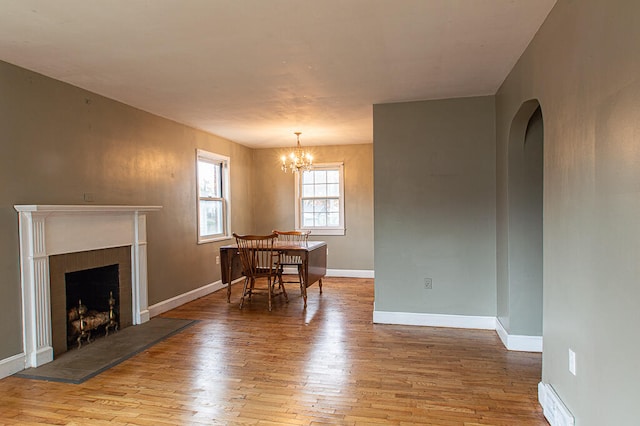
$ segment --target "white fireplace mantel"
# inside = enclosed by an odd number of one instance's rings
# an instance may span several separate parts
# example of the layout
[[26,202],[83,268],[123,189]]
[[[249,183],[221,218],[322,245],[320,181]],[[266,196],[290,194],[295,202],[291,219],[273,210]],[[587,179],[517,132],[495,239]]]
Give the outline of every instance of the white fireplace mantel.
[[53,360],[50,295],[49,256],[60,254],[126,246],[131,246],[133,324],[140,324],[149,320],[147,292],[147,262],[146,213],[161,210],[161,206],[87,205],[14,205],[19,215],[20,250],[24,352],[26,367],[36,367]]

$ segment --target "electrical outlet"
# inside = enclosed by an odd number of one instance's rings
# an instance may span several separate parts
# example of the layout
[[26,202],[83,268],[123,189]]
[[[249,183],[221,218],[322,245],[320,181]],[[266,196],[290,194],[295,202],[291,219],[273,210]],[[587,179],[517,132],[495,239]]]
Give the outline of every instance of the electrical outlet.
[[94,194],[92,193],[84,193],[83,196],[83,200],[86,202],[93,202],[94,200]]
[[432,278],[424,278],[424,288],[427,289],[432,289]]
[[576,373],[576,356],[575,352],[571,349],[569,349],[569,370],[575,377]]
[[219,265],[220,263],[220,256],[218,255],[215,260],[216,261],[216,265]]

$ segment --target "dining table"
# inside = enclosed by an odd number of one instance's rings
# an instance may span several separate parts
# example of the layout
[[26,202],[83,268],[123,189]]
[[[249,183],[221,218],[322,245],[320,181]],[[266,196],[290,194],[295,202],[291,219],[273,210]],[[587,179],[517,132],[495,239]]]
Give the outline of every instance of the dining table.
[[[301,288],[304,301],[304,307],[307,308],[307,288],[318,282],[320,293],[322,293],[322,278],[326,275],[327,255],[327,243],[323,241],[276,241],[272,249],[285,255],[300,256],[302,272],[302,281]],[[231,293],[231,283],[235,280],[243,276],[242,266],[238,249],[237,244],[224,245],[220,247],[220,264],[221,268],[222,284],[227,286],[227,302],[230,303]]]

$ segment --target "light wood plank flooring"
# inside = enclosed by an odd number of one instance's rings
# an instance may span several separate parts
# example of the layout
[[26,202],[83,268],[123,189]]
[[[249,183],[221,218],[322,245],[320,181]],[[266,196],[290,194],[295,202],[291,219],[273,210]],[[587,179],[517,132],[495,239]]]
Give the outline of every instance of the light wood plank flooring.
[[541,355],[506,351],[494,331],[485,331],[372,324],[373,280],[361,279],[327,278],[320,296],[316,284],[309,289],[309,305],[305,312],[298,288],[289,285],[290,304],[277,299],[270,314],[267,309],[265,296],[257,295],[242,311],[238,309],[239,286],[234,286],[231,305],[226,303],[226,291],[220,291],[168,312],[162,316],[201,320],[197,324],[80,385],[65,384],[10,377],[0,380],[0,424],[137,425],[202,425],[223,424],[292,425],[547,425],[537,401],[537,387],[541,372]]

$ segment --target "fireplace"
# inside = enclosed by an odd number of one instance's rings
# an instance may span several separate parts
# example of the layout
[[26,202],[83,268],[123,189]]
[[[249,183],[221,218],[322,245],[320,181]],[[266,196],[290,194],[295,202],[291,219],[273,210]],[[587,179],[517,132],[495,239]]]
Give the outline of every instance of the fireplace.
[[[110,330],[116,331],[120,328],[119,317],[120,284],[119,279],[119,264],[110,265],[65,273],[66,312],[67,314],[66,325],[67,350],[81,347],[83,341],[90,342],[102,336],[108,336]],[[57,354],[55,344],[55,337],[52,338],[54,342],[54,358]],[[52,336],[56,334],[55,330],[52,330]]]
[[66,323],[67,312],[66,291],[66,274],[88,269],[100,268],[117,264],[119,287],[117,299],[120,319],[126,325],[136,325],[148,321],[146,250],[146,214],[162,208],[158,206],[18,205],[14,208],[19,212],[21,273],[23,316],[23,334],[25,367],[35,367],[51,361],[53,357],[65,351],[67,346]]
[[[69,311],[78,307],[79,299],[88,311],[109,312],[109,302],[110,294],[115,299],[119,328],[123,328],[132,325],[131,246],[87,251],[49,256],[50,293],[51,303],[51,332],[54,357],[71,348],[76,348],[77,336],[71,336],[69,328]],[[105,326],[90,332],[94,337],[105,333]]]

